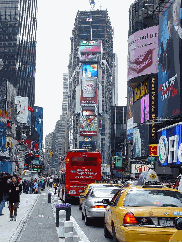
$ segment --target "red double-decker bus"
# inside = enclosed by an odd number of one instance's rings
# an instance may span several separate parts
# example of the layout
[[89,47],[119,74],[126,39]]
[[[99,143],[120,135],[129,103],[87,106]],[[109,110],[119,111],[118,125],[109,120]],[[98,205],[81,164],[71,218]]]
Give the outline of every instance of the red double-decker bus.
[[67,152],[66,163],[65,184],[65,186],[62,191],[62,201],[66,201],[74,197],[74,198],[78,198],[80,194],[81,193],[82,193],[87,185],[96,181],[100,181],[101,179],[101,156],[100,152],[89,152],[86,150],[73,150],[69,152]]

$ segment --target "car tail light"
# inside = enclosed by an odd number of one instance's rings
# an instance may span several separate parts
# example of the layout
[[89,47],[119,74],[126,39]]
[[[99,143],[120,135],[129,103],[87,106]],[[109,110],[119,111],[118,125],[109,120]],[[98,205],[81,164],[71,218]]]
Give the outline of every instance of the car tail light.
[[133,213],[129,212],[130,213],[126,213],[123,220],[123,225],[128,224],[138,224],[138,223]]
[[106,208],[108,206],[106,205],[94,205],[96,206],[91,206],[91,208]]

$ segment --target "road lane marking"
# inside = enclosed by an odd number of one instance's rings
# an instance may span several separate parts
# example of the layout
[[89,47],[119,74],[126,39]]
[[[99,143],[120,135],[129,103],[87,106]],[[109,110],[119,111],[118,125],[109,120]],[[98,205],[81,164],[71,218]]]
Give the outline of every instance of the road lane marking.
[[78,224],[75,219],[71,216],[70,218],[72,222],[73,220],[74,228],[77,234],[80,238],[81,241],[86,242],[90,242],[88,238],[87,237]]

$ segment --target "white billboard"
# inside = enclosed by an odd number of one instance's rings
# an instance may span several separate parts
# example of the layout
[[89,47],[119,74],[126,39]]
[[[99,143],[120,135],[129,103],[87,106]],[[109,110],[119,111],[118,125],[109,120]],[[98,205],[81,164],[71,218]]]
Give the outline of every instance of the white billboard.
[[26,97],[16,96],[15,101],[16,106],[17,104],[17,121],[20,123],[25,123],[26,125],[28,118],[28,97]]
[[150,168],[149,165],[143,164],[131,164],[131,171],[132,175],[134,173],[141,173],[145,171],[149,171]]

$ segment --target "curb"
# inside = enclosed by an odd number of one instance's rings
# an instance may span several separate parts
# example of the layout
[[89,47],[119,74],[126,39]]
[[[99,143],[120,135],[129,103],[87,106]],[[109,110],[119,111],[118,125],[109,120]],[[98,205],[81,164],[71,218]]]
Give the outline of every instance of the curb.
[[35,200],[31,205],[27,211],[26,215],[20,220],[20,222],[15,230],[11,236],[9,240],[9,242],[17,242],[19,238],[20,238],[22,233],[23,233],[23,228],[24,230],[27,222],[27,219],[31,214],[40,196],[40,194],[38,194],[37,198]]

